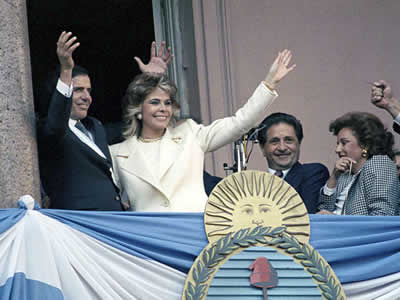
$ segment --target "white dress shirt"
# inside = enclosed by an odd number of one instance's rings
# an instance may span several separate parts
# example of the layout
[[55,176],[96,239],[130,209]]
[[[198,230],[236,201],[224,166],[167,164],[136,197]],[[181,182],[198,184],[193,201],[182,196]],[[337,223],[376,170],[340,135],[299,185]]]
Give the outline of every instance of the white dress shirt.
[[[281,170],[283,174],[284,175],[280,178],[284,179],[285,177],[291,169],[290,167],[289,169],[285,170]],[[268,172],[271,174],[275,174],[277,170],[276,170],[269,168],[268,167]]]
[[[337,215],[342,215],[343,213],[343,209],[346,199],[347,201],[347,196],[349,191],[355,180],[356,176],[356,174],[348,175],[350,174],[343,174],[340,176],[347,176],[348,183],[342,191],[336,196],[335,210],[332,212]],[[329,196],[333,195],[336,191],[336,187],[332,188],[329,188],[326,183],[322,191],[325,195]]]
[[[91,138],[85,135],[82,131],[75,127],[77,120],[74,120],[70,118],[68,124],[70,129],[81,141],[87,145],[100,156],[106,159],[106,157],[99,147],[94,143],[94,139],[92,133],[89,132]],[[62,94],[69,99],[72,95],[73,89],[73,83],[69,86],[63,82],[59,79],[57,83],[56,89]]]

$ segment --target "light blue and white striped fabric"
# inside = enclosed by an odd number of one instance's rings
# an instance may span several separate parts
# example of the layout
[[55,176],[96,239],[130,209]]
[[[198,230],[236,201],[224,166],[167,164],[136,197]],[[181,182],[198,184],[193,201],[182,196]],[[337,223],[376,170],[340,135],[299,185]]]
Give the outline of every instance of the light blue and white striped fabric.
[[[24,300],[63,299],[145,299],[180,299],[186,275],[196,257],[207,244],[203,223],[203,213],[138,213],[116,212],[88,212],[40,209],[32,202],[20,202],[20,208],[0,210],[0,299]],[[400,299],[400,217],[323,216],[311,215],[311,237],[310,244],[319,251],[332,267],[344,286],[348,299]]]
[[259,247],[250,247],[233,256],[219,268],[214,277],[211,286],[208,291],[207,300],[220,300],[222,294],[226,299],[255,300],[260,300],[262,292],[261,288],[256,288],[249,284],[250,275],[256,270],[250,270],[249,267],[258,257],[266,257],[277,272],[278,282],[276,287],[267,290],[268,299],[283,299],[287,300],[291,299],[302,300],[321,300],[321,293],[316,284],[313,280],[311,274],[307,273],[300,264],[298,264],[289,256],[280,253],[273,248]]

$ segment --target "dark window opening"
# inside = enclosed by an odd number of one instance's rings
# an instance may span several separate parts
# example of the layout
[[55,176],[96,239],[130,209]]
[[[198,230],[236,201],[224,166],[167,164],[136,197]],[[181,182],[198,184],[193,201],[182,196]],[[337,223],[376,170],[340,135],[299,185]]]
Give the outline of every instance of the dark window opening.
[[56,42],[62,30],[74,32],[81,44],[74,54],[75,63],[88,69],[92,83],[92,92],[93,102],[89,114],[104,122],[115,122],[121,120],[121,99],[129,82],[140,72],[133,58],[138,55],[145,63],[149,60],[151,42],[155,39],[153,22],[152,1],[146,0],[127,0],[97,1],[93,0],[73,1],[69,0],[43,1],[27,0],[30,49],[35,107],[37,111],[40,106],[40,102],[49,101],[43,92],[43,86],[50,73],[58,67],[58,60],[56,54]]

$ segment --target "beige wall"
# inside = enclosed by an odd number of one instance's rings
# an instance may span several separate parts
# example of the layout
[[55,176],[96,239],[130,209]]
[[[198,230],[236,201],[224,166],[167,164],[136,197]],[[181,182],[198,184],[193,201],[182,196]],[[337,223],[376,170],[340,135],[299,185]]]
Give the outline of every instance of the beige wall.
[[[399,37],[400,23],[400,1],[395,0],[211,0],[194,0],[193,5],[202,120],[206,123],[229,114],[242,105],[265,75],[271,62],[280,49],[287,48],[292,49],[297,69],[277,88],[280,96],[272,106],[271,112],[281,111],[293,114],[302,121],[305,135],[302,145],[300,161],[305,162],[319,161],[331,168],[336,158],[334,151],[336,140],[328,131],[328,122],[348,111],[360,110],[375,113],[383,120],[386,126],[391,127],[391,119],[385,112],[380,111],[370,104],[368,82],[384,77],[395,86],[395,92],[400,95],[400,41]],[[206,157],[206,168],[218,175],[223,175],[222,162],[232,162],[231,145]],[[257,146],[249,163],[251,168],[258,169],[266,164]]]

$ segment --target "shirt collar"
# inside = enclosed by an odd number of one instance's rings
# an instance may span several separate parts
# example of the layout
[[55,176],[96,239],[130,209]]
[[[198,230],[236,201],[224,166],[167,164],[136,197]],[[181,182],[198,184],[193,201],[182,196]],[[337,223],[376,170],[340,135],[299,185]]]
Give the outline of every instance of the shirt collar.
[[[283,170],[281,170],[283,174],[282,178],[286,178],[285,177],[287,174],[291,169],[290,167],[289,169]],[[271,174],[275,174],[276,170],[269,168],[268,167],[268,172]]]
[[79,120],[75,120],[70,118],[69,120],[69,124],[74,127],[78,121]]

